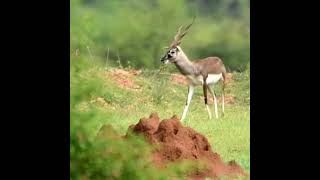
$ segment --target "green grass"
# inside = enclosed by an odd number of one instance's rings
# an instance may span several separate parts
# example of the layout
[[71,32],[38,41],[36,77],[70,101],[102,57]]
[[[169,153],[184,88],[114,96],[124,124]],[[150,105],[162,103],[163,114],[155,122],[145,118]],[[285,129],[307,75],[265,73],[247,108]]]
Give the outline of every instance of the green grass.
[[[132,80],[141,87],[139,90],[127,89],[118,86],[116,82],[106,75],[114,69],[101,64],[89,63],[82,60],[77,62],[73,58],[72,66],[84,62],[86,68],[78,71],[74,71],[73,75],[77,76],[78,83],[71,81],[71,92],[78,90],[77,86],[89,84],[95,81],[97,89],[92,90],[88,97],[76,101],[76,112],[92,112],[90,121],[81,121],[86,128],[90,138],[94,138],[103,124],[111,124],[119,134],[126,134],[129,125],[138,123],[140,118],[147,117],[153,112],[157,112],[162,120],[177,115],[180,117],[183,110],[188,87],[171,82],[169,73],[159,73],[152,71],[142,70],[141,74],[137,76],[133,76]],[[225,162],[234,160],[242,166],[250,174],[250,93],[249,70],[242,73],[234,73],[234,82],[226,87],[226,95],[233,95],[236,99],[235,104],[226,104],[225,109],[225,116],[218,119],[209,119],[202,97],[202,87],[197,87],[189,108],[189,110],[184,124],[194,129],[207,137],[214,151],[220,154],[222,158]],[[100,96],[106,103],[104,105],[98,102],[93,102],[93,100]],[[220,85],[215,88],[219,97]],[[219,112],[221,116],[221,104],[218,104]],[[71,123],[78,123],[78,120],[72,120]],[[209,105],[213,113],[213,105]]]

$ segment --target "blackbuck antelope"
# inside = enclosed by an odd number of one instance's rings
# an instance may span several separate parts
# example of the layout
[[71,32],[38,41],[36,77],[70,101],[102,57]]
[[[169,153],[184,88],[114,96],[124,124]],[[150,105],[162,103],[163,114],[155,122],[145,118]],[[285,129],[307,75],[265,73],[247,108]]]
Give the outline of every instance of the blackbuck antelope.
[[186,102],[182,116],[181,121],[185,119],[192,97],[194,93],[194,87],[202,85],[203,87],[204,100],[208,113],[210,120],[211,118],[211,113],[207,101],[207,89],[213,97],[214,103],[215,113],[215,117],[218,118],[218,114],[217,101],[216,95],[214,91],[214,86],[218,81],[222,82],[222,115],[224,115],[224,93],[226,74],[226,69],[222,60],[218,57],[208,57],[203,59],[199,59],[194,61],[190,61],[180,46],[182,38],[186,35],[189,29],[192,25],[194,20],[186,27],[181,26],[178,30],[177,34],[174,36],[174,40],[168,48],[169,49],[161,59],[161,62],[165,64],[173,63],[183,75],[187,77],[188,81],[188,93]]

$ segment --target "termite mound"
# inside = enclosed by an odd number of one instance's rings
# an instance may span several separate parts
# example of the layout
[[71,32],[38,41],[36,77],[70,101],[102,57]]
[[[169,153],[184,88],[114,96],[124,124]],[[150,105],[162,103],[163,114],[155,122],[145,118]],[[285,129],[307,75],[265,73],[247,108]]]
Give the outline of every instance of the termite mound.
[[192,179],[203,179],[206,177],[226,177],[248,176],[248,175],[234,160],[227,163],[223,162],[219,154],[213,151],[211,146],[205,136],[188,127],[183,126],[176,115],[169,119],[165,119],[161,121],[157,113],[152,113],[148,118],[141,118],[137,124],[129,126],[126,136],[132,133],[143,135],[148,142],[159,147],[154,150],[151,157],[153,161],[158,167],[165,168],[168,163],[184,160],[199,161],[203,162],[207,165],[204,169],[195,171],[191,174],[187,176]]

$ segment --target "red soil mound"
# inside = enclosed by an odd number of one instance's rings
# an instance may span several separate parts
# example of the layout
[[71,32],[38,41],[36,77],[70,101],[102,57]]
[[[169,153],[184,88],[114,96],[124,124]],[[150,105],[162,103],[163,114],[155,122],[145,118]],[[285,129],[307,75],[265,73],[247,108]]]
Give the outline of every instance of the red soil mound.
[[161,146],[153,152],[153,156],[152,158],[155,164],[163,168],[167,163],[176,161],[185,160],[201,161],[207,163],[206,169],[194,173],[189,176],[194,179],[203,179],[206,177],[215,177],[228,176],[230,177],[242,175],[247,175],[239,165],[234,161],[230,161],[229,163],[225,164],[217,153],[213,152],[209,143],[206,137],[189,127],[184,127],[176,116],[171,117],[173,118],[163,120],[160,122],[158,115],[154,113],[148,118],[143,118],[135,125],[131,125],[128,130],[138,134],[143,134],[149,143]]

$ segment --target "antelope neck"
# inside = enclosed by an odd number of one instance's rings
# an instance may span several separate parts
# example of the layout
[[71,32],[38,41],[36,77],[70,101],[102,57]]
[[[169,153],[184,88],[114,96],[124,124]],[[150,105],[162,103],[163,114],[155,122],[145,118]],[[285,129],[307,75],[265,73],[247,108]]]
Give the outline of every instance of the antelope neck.
[[198,74],[197,68],[195,66],[188,58],[182,50],[183,49],[179,48],[180,52],[180,54],[179,55],[174,63],[178,70],[184,75],[194,75]]

